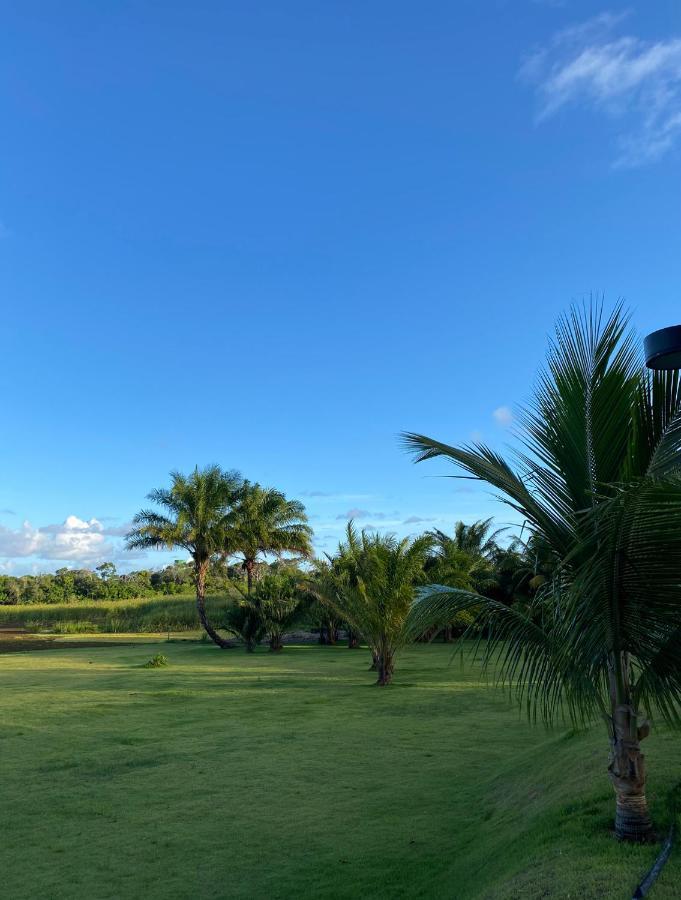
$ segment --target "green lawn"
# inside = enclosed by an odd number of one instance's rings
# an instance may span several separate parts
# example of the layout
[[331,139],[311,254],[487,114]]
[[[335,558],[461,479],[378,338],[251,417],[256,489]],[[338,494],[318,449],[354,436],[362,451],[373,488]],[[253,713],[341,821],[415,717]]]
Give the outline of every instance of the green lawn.
[[[484,686],[475,665],[462,669],[446,646],[416,646],[399,657],[394,687],[373,688],[367,652],[342,648],[288,647],[279,655],[223,651],[203,643],[142,643],[0,655],[2,768],[2,895],[11,898],[293,898],[628,898],[659,848],[619,846],[607,832],[614,802],[605,774],[607,746],[602,727],[581,735],[529,726],[496,690]],[[647,742],[651,802],[657,819],[665,822],[667,793],[681,778],[681,748],[678,737],[656,730]],[[651,897],[679,898],[681,851],[675,851]],[[140,666],[158,651],[168,655],[169,668],[145,669]]]

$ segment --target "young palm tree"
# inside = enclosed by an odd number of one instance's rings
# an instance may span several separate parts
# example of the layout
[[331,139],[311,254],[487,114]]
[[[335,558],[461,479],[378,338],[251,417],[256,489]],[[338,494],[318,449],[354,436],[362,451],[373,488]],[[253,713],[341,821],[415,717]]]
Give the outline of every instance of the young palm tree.
[[211,561],[222,555],[229,529],[228,516],[243,481],[236,471],[225,472],[218,466],[212,465],[201,470],[197,467],[189,476],[171,471],[171,487],[155,489],[148,495],[148,499],[162,508],[164,513],[149,509],[142,510],[133,519],[134,527],[127,536],[128,548],[171,548],[182,547],[190,553],[193,560],[197,610],[203,628],[218,646],[225,649],[229,645],[211,625],[206,614],[205,601],[206,579]]
[[501,499],[525,519],[535,538],[556,562],[551,576],[537,591],[530,609],[511,607],[470,592],[433,586],[414,607],[415,628],[474,606],[487,635],[486,660],[499,666],[499,679],[514,686],[531,713],[550,721],[563,709],[581,724],[600,714],[606,722],[611,744],[609,774],[616,796],[616,834],[624,840],[648,840],[653,831],[645,796],[646,773],[640,743],[650,729],[645,714],[656,713],[670,724],[680,724],[681,670],[681,387],[677,374],[649,373],[641,366],[636,339],[620,306],[606,320],[600,307],[561,318],[532,405],[520,416],[522,448],[510,462],[482,443],[455,448],[419,434],[405,434],[406,445],[417,454],[417,461],[444,456],[497,491]]
[[372,534],[366,531],[358,532],[351,521],[347,527],[346,542],[341,544],[327,571],[327,581],[322,583],[318,595],[322,601],[327,603],[368,642],[378,674],[377,685],[389,685],[393,678],[395,653],[411,638],[405,626],[409,611],[414,599],[417,584],[423,584],[424,567],[432,545],[431,536],[424,535],[410,542],[409,539],[398,540],[392,535]]
[[259,581],[247,601],[258,617],[270,646],[270,651],[277,652],[283,650],[283,636],[294,624],[298,615],[302,597],[297,578],[291,573],[284,573],[278,574],[269,574]]
[[293,552],[308,558],[312,551],[311,540],[312,530],[308,525],[303,504],[296,500],[288,500],[283,493],[271,488],[263,488],[258,484],[245,481],[240,489],[238,500],[229,517],[229,532],[226,538],[224,549],[228,556],[240,554],[247,577],[248,593],[252,591],[254,570],[259,556],[266,554],[280,555],[286,552]]
[[265,635],[265,628],[261,617],[247,597],[243,597],[228,607],[225,619],[225,629],[233,634],[244,644],[246,651],[250,653],[254,652],[257,645]]

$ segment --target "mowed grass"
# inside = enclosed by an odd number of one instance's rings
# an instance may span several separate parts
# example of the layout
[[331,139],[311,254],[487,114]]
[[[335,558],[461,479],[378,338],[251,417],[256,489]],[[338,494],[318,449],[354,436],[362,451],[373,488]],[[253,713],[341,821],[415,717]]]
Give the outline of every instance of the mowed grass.
[[[374,688],[367,652],[314,646],[288,647],[280,654],[223,651],[200,642],[150,643],[0,655],[2,862],[2,896],[14,898],[492,898],[628,898],[660,848],[619,846],[609,832],[614,800],[605,773],[608,746],[601,726],[586,734],[530,726],[495,689],[486,686],[475,662],[462,667],[445,645],[415,646],[401,654],[393,687]],[[668,825],[666,795],[681,778],[681,748],[677,737],[659,729],[646,741],[652,806],[659,825]],[[675,850],[651,897],[679,898],[681,854]],[[141,666],[158,651],[168,656],[169,667],[150,669]]]

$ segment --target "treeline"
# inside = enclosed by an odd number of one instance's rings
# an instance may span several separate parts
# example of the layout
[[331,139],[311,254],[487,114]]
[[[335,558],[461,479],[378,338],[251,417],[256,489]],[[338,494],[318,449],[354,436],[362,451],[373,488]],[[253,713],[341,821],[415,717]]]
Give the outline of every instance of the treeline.
[[[79,601],[97,601],[118,600],[190,593],[194,591],[194,567],[191,562],[177,561],[159,570],[141,570],[123,574],[117,573],[115,565],[110,562],[103,563],[94,570],[62,568],[51,574],[17,576],[0,575],[0,605],[38,604],[55,604]],[[232,583],[242,582],[246,575],[239,566],[226,565],[216,559],[209,568],[207,588],[210,593],[225,593]]]

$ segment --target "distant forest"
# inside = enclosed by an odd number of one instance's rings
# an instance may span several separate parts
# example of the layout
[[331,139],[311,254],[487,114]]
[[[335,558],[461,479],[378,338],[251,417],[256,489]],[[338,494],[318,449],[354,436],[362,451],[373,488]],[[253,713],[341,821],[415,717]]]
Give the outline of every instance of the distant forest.
[[[192,563],[178,560],[161,570],[141,570],[123,574],[117,573],[115,565],[110,562],[103,563],[94,570],[61,568],[53,574],[15,576],[5,575],[0,576],[0,605],[34,604],[41,603],[61,603],[82,600],[114,600],[186,593],[194,590],[194,567]],[[221,592],[228,588],[230,583],[244,581],[245,574],[239,565],[233,566],[217,562],[212,565],[208,574],[208,589],[213,592]]]

